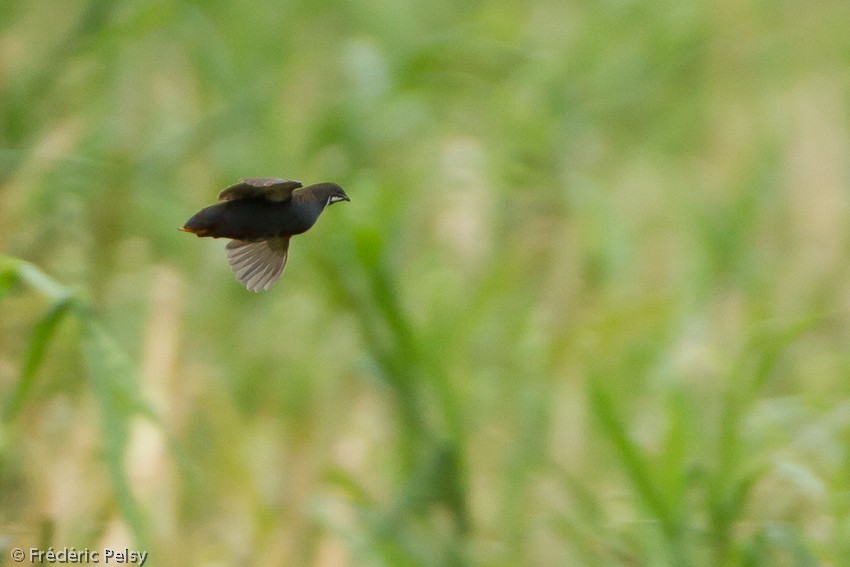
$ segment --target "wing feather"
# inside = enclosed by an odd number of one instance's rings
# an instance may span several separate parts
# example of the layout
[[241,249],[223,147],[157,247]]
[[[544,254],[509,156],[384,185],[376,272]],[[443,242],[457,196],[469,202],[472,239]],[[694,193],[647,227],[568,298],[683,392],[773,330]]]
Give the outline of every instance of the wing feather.
[[285,267],[288,256],[289,237],[282,237],[263,241],[252,242],[236,240],[231,240],[226,247],[226,251],[231,268],[239,282],[252,292],[267,291],[281,275]]
[[219,200],[232,200],[244,198],[263,198],[272,201],[283,201],[289,199],[294,190],[302,187],[302,182],[294,180],[286,180],[278,178],[243,178],[240,182],[225,189],[219,195]]

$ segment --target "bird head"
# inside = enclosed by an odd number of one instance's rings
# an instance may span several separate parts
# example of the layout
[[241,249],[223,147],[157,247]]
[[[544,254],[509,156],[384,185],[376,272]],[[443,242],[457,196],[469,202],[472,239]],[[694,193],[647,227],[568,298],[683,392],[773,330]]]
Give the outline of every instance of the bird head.
[[337,202],[344,201],[350,201],[349,197],[339,185],[332,183],[325,183],[323,188],[323,192],[327,197],[326,205],[330,205]]

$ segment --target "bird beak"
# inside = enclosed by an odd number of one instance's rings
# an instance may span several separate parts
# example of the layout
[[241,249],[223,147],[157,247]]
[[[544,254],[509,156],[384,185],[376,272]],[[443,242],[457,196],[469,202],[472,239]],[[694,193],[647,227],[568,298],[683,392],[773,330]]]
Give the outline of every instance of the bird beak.
[[346,195],[335,195],[330,197],[328,204],[332,204],[341,201],[350,201],[349,197]]

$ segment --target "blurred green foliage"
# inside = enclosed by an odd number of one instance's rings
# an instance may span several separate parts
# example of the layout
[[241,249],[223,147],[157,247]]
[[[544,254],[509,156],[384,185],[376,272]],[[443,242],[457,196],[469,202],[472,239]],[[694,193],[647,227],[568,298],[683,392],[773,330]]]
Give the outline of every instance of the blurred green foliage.
[[[132,547],[149,550],[154,565],[805,565],[850,563],[850,260],[850,33],[850,3],[827,0],[803,8],[790,2],[681,1],[274,2],[73,0],[0,3],[0,552],[16,546]],[[223,188],[244,175],[340,182],[353,201],[328,210],[308,235],[294,239],[284,278],[265,294],[248,294],[230,274],[220,242],[191,238],[175,229]]]

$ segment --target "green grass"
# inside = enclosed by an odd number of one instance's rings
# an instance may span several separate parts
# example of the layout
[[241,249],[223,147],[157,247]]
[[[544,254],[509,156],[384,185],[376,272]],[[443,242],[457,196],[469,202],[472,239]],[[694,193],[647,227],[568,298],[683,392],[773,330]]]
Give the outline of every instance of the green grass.
[[[846,291],[850,267],[848,77],[850,9],[837,0],[806,8],[763,2],[462,2],[254,3],[89,1],[0,4],[0,558],[16,547],[145,548],[153,565],[841,565],[850,562],[850,321]],[[193,238],[175,229],[236,178],[262,175],[339,182],[353,201],[329,209],[308,235],[294,239],[286,274],[269,293],[250,295],[232,278],[220,242]]]

